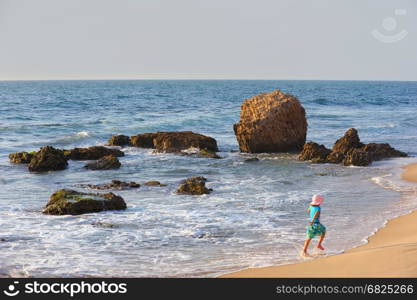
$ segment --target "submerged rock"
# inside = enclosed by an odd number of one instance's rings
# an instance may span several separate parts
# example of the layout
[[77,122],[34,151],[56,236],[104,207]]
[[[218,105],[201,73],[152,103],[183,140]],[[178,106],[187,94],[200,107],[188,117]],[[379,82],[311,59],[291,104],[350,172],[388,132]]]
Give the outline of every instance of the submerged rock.
[[126,204],[123,198],[112,193],[100,194],[78,192],[73,190],[61,189],[52,194],[49,201],[46,205],[43,211],[44,214],[57,215],[77,215],[87,213],[99,212],[106,210],[121,210],[126,209]]
[[101,146],[91,146],[93,147],[83,148],[76,148],[68,150],[63,150],[65,155],[67,159],[76,160],[96,160],[104,157],[105,156],[112,155],[116,157],[123,157],[125,153],[117,149],[113,149]]
[[187,179],[181,184],[177,190],[178,195],[179,194],[196,195],[209,194],[212,190],[213,189],[209,189],[205,186],[205,182],[208,180],[207,179],[201,176],[196,176],[198,177],[192,177]]
[[201,150],[196,154],[200,157],[212,158],[217,159],[222,159],[222,157],[220,156],[215,152],[204,149]]
[[113,155],[107,155],[94,162],[89,163],[84,166],[86,168],[92,170],[102,170],[117,169],[121,167],[121,164],[117,157]]
[[125,182],[117,180],[112,180],[110,183],[93,185],[95,184],[84,184],[78,185],[81,187],[93,189],[102,190],[114,189],[119,190],[127,189],[132,188],[139,188],[141,184],[134,182]]
[[298,159],[301,160],[305,160],[303,161],[309,160],[316,163],[325,163],[326,161],[327,156],[331,153],[331,150],[327,149],[324,145],[320,145],[316,143],[312,142],[309,142],[304,145],[302,152],[299,154]]
[[61,170],[65,169],[68,165],[67,160],[62,150],[58,150],[51,146],[45,146],[40,149],[32,158],[28,166],[29,171],[38,172],[43,172]]
[[146,186],[158,186],[162,187],[167,185],[164,184],[159,183],[161,182],[154,180],[150,180],[152,181],[148,181],[143,184]]
[[251,158],[245,159],[245,162],[256,162],[260,160],[256,157]]
[[108,145],[113,146],[125,146],[130,145],[130,137],[123,135],[113,135],[108,141]]
[[31,159],[33,158],[36,153],[36,151],[34,152],[18,152],[9,154],[9,158],[10,162],[17,164],[26,164],[30,163]]
[[302,149],[306,139],[307,127],[307,122],[304,108],[296,97],[277,90],[270,93],[264,93],[245,100],[241,107],[240,121],[234,125],[234,130],[241,152],[257,153],[266,152],[272,153],[279,152],[296,151]]
[[104,222],[99,221],[95,222],[93,222],[90,224],[96,227],[109,228],[119,228],[119,226],[115,224]]

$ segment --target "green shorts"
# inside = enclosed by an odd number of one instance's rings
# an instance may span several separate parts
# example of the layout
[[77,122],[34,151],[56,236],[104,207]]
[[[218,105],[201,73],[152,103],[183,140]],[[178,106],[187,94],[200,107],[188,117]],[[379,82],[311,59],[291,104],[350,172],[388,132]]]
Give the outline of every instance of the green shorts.
[[316,236],[320,236],[326,233],[326,227],[320,223],[313,223],[313,224],[308,226],[307,229],[307,238],[313,238]]

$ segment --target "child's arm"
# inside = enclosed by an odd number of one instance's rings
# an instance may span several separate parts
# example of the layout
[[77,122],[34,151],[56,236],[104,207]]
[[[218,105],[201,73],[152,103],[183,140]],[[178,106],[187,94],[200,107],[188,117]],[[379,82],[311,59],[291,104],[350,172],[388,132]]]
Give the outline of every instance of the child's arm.
[[314,216],[311,222],[310,223],[311,226],[313,224],[315,220],[318,216],[320,212],[321,211],[317,211]]

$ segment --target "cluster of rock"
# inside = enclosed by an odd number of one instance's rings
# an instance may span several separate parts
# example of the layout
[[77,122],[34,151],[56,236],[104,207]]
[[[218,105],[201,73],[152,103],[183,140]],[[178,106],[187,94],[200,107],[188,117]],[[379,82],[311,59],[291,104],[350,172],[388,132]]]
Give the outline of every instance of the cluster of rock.
[[344,136],[336,141],[331,151],[324,146],[313,142],[309,142],[305,144],[302,151],[299,155],[299,160],[310,161],[317,163],[341,163],[346,166],[368,166],[374,161],[396,157],[406,157],[408,154],[395,149],[388,144],[384,143],[375,143],[363,144],[360,140],[357,130],[351,127],[344,135]]
[[241,107],[240,121],[234,125],[234,130],[241,152],[260,153],[264,152],[269,153],[280,152],[297,151],[301,150],[306,140],[307,128],[307,122],[304,108],[296,97],[286,94],[279,90],[268,93],[263,93],[249,99],[245,100]]
[[[87,213],[91,213],[109,210],[122,210],[126,209],[126,204],[123,198],[110,192],[108,193],[91,193],[81,192],[69,189],[60,189],[52,194],[49,201],[46,205],[43,211],[44,214],[55,215],[77,215]],[[189,178],[183,181],[177,189],[177,194],[196,195],[209,194],[212,190],[207,188],[205,185],[207,179],[201,176]],[[109,183],[96,185],[90,184],[78,185],[81,187],[100,190],[105,190],[112,189],[121,190],[131,188],[139,188],[140,184],[133,182],[125,182],[117,180],[113,180]],[[149,181],[144,184],[150,186],[166,186],[157,181]]]
[[130,137],[123,135],[116,135],[111,137],[108,141],[108,145],[115,146],[128,146],[155,149],[155,153],[179,153],[185,150],[192,148],[200,150],[200,156],[212,156],[216,158],[214,154],[219,151],[216,140],[214,138],[189,131],[181,131],[179,132],[166,132],[144,133]]
[[12,163],[21,164],[28,164],[28,170],[32,172],[42,172],[63,170],[67,168],[68,164],[68,160],[98,160],[97,162],[88,164],[85,167],[89,169],[107,169],[120,167],[120,163],[116,157],[124,156],[124,152],[117,149],[112,149],[101,146],[95,146],[87,148],[76,148],[68,150],[64,149],[57,149],[51,146],[40,147],[40,150],[36,152],[18,152],[9,154],[9,159]]

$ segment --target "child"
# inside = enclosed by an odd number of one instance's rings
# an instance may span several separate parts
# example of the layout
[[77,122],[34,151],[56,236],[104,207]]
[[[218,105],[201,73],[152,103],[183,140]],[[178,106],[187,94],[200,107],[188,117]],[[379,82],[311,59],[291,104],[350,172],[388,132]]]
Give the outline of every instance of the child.
[[321,209],[320,205],[324,202],[324,197],[320,195],[314,195],[308,209],[310,216],[310,224],[307,228],[307,236],[305,241],[304,248],[302,254],[303,256],[307,256],[307,250],[310,243],[312,239],[316,236],[320,236],[319,242],[317,246],[318,249],[323,250],[322,243],[325,237],[326,229],[320,222],[320,215]]

